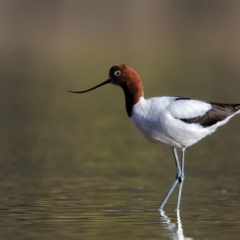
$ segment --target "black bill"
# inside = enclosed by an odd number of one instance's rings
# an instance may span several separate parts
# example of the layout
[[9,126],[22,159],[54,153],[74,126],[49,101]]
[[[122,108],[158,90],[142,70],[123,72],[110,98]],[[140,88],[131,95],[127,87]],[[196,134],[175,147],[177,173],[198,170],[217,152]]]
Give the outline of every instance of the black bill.
[[68,92],[80,94],[78,93],[85,93],[93,90],[97,88],[107,84],[111,82],[111,80],[109,79],[92,88],[86,90],[80,91],[74,91],[68,90]]

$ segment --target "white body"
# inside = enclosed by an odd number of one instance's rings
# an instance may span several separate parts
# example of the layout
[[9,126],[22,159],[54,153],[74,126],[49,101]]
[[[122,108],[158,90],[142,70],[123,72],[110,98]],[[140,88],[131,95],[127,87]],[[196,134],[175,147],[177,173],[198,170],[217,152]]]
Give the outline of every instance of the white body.
[[147,99],[142,98],[134,105],[133,112],[131,119],[134,124],[144,137],[153,142],[160,143],[164,143],[173,147],[184,148],[188,147],[199,141],[199,140],[212,133],[220,126],[224,124],[232,117],[239,112],[239,111],[223,120],[209,127],[204,127],[197,123],[186,123],[179,119],[187,119],[202,116],[212,108],[211,104],[202,101],[190,99],[178,100],[176,101],[177,97],[158,97]]

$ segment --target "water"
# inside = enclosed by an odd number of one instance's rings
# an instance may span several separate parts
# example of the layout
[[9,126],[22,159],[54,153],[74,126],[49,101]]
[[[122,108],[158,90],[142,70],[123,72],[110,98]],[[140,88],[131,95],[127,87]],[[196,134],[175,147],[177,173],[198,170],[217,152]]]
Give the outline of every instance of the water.
[[[211,202],[207,201],[196,201],[201,198],[195,198],[190,201],[184,201],[181,213],[181,220],[177,218],[172,201],[170,202],[167,213],[170,216],[160,216],[156,209],[158,202],[156,199],[156,193],[151,193],[147,190],[136,188],[123,189],[119,186],[110,186],[104,189],[96,188],[98,184],[93,184],[94,186],[86,188],[81,188],[81,184],[77,181],[70,184],[80,190],[73,192],[74,187],[69,189],[66,187],[61,190],[57,191],[42,193],[43,189],[36,189],[30,194],[14,194],[10,197],[1,201],[1,238],[13,239],[17,236],[21,239],[35,238],[40,239],[45,238],[52,239],[56,238],[61,239],[73,239],[77,238],[86,239],[121,239],[127,237],[133,239],[137,238],[160,239],[182,239],[179,231],[183,232],[184,236],[195,239],[228,239],[230,234],[231,239],[237,239],[239,235],[239,214],[237,201],[232,200],[238,194],[230,194],[226,196],[221,193],[215,194],[215,198],[208,194],[203,195],[205,199],[211,198]],[[53,182],[49,184],[57,185],[61,182],[53,184]],[[190,206],[191,202],[196,208]],[[175,237],[179,234],[179,238]]]
[[88,176],[79,176],[75,173],[61,170],[60,174],[53,176],[49,174],[22,175],[16,174],[1,180],[1,201],[0,216],[1,220],[0,233],[0,239],[126,239],[229,239],[237,239],[240,235],[239,205],[240,191],[239,183],[240,176],[236,175],[232,177],[227,174],[220,177],[215,173],[209,177],[202,173],[187,175],[183,193],[182,206],[179,216],[174,210],[176,205],[176,193],[172,196],[166,206],[165,212],[161,215],[157,209],[160,201],[172,180],[171,176],[161,176],[147,175],[141,176],[137,174],[133,177],[125,175],[120,175],[117,170],[115,176],[104,176],[100,173],[93,172]]

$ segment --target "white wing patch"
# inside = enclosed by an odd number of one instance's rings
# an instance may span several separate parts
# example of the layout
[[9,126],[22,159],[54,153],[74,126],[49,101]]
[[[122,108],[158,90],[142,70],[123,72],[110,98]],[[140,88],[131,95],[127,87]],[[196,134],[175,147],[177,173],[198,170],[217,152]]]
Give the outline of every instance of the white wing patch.
[[210,103],[209,105],[209,103],[197,100],[189,99],[179,99],[181,100],[176,100],[171,103],[166,109],[174,118],[181,119],[188,119],[197,117],[202,116],[208,111],[212,108]]

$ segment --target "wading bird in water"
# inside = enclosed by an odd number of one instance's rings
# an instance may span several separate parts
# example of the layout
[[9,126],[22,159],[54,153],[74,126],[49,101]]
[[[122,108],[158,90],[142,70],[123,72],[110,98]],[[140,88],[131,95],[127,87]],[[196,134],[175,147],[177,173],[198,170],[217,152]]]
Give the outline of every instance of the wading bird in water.
[[[128,116],[135,126],[145,138],[158,144],[163,143],[172,147],[176,168],[176,176],[174,181],[159,207],[162,211],[166,203],[177,184],[179,184],[179,190],[176,211],[180,210],[180,205],[182,190],[184,179],[184,158],[186,148],[196,143],[203,138],[212,133],[220,126],[228,122],[228,120],[240,112],[240,104],[227,104],[201,101],[190,98],[177,96],[169,96],[155,97],[148,99],[144,98],[143,86],[140,78],[137,72],[130,67],[124,64],[112,66],[109,71],[109,79],[94,87],[84,91],[68,91],[72,93],[86,93],[109,83],[120,86],[123,90],[125,97],[125,105]],[[181,148],[181,161],[179,162],[177,148]]]

